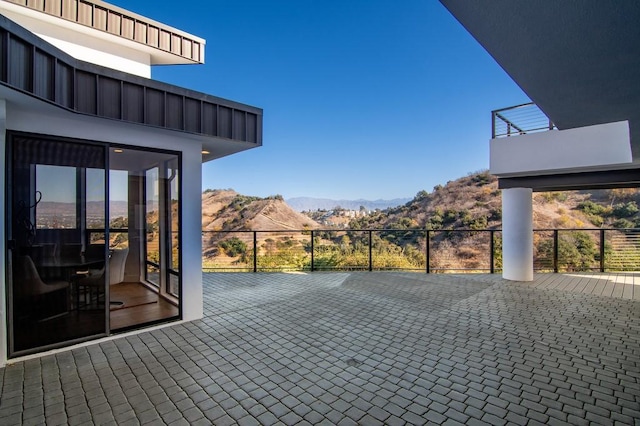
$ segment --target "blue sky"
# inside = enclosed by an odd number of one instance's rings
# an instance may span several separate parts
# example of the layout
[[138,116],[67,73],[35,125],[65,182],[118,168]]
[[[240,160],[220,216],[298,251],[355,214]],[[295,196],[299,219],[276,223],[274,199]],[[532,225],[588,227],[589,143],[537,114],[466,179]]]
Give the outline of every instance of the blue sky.
[[153,78],[263,108],[264,116],[263,146],[206,164],[203,169],[203,188],[232,188],[243,194],[262,196],[281,194],[286,198],[306,196],[340,199],[385,199],[414,196],[418,192],[489,166],[490,110],[526,102],[528,98],[437,0],[271,0],[220,1],[216,0],[190,0],[181,8],[172,7],[175,1],[117,0],[112,3],[206,39],[206,65],[154,67]]

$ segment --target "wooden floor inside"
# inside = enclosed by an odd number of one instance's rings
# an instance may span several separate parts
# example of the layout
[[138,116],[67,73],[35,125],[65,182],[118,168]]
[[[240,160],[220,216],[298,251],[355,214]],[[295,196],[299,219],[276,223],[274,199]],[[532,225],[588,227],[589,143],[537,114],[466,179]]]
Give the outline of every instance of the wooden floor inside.
[[[179,313],[178,307],[170,303],[155,292],[140,283],[119,283],[109,287],[111,303],[110,312],[110,327],[112,331],[146,323],[177,317]],[[122,302],[121,306],[112,302]]]

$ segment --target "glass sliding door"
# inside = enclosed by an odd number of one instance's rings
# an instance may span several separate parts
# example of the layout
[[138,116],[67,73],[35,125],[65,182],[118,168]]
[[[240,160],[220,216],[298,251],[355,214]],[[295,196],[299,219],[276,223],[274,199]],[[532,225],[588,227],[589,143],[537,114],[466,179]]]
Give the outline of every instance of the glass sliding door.
[[108,334],[108,292],[105,269],[107,251],[104,241],[89,241],[88,224],[103,223],[107,213],[106,197],[107,167],[106,147],[101,145],[18,134],[10,134],[8,179],[10,188],[8,196],[8,274],[7,287],[10,354],[14,356]]
[[176,153],[111,146],[106,143],[81,141],[9,132],[7,182],[7,269],[6,283],[9,350],[12,357],[44,350],[180,317],[181,262],[180,245],[180,156]]
[[[178,179],[180,163],[178,154],[128,147],[112,147],[109,154],[111,183],[111,210],[115,211],[115,200],[126,199],[126,207],[119,216],[112,215],[110,223],[110,248],[114,254],[125,250],[117,245],[119,239],[113,237],[126,228],[127,241],[126,258],[123,274],[119,278],[112,274],[110,281],[111,306],[110,317],[111,330],[119,331],[138,327],[142,325],[179,318],[180,296],[179,206],[180,184]],[[116,185],[116,180],[122,183]]]

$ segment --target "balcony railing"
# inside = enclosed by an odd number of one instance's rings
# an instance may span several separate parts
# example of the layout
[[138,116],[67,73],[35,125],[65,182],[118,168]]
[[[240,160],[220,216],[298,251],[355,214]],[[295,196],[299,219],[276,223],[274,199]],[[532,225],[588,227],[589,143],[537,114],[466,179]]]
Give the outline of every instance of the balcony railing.
[[524,104],[505,108],[492,111],[492,139],[552,130],[556,127],[551,121],[539,108],[536,104],[531,103]]
[[[431,273],[494,273],[502,271],[502,232],[498,229],[427,230],[423,229],[353,229],[349,230],[243,231],[203,231],[203,271],[248,272],[287,271],[383,271],[398,270]],[[640,229],[599,229],[540,229],[534,231],[534,269],[539,272],[612,271],[640,271]]]

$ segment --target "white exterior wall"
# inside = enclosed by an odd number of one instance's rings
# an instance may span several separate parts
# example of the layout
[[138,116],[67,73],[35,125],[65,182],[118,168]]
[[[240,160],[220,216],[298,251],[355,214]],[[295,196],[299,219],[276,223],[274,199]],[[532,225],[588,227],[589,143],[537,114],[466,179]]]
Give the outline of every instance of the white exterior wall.
[[[181,297],[183,320],[192,320],[203,317],[202,263],[201,212],[201,178],[202,144],[196,140],[190,140],[190,135],[105,119],[100,119],[62,111],[58,108],[46,105],[41,111],[15,109],[7,101],[6,116],[6,129],[4,125],[4,100],[0,100],[0,180],[3,184],[0,196],[0,219],[3,234],[5,227],[5,199],[6,185],[4,184],[6,165],[4,157],[6,150],[5,142],[6,130],[11,130],[106,142],[110,142],[135,146],[178,151],[182,152],[182,229],[180,245],[182,252],[182,293]],[[5,244],[0,242],[0,314],[0,367],[5,365],[7,358],[6,290],[5,273]]]
[[490,143],[490,172],[500,177],[557,172],[569,173],[573,172],[603,170],[630,165],[632,158],[628,121],[623,121],[560,131],[555,130],[509,137],[492,139]]

